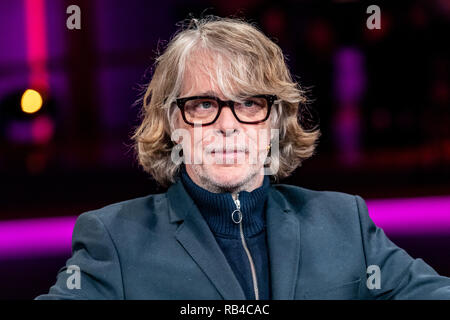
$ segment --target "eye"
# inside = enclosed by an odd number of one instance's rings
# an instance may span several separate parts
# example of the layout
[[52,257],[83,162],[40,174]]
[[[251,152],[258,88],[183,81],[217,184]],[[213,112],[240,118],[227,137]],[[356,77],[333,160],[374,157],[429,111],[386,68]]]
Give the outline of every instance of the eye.
[[255,103],[255,102],[251,100],[248,100],[244,101],[243,105],[246,107],[252,107]]
[[208,109],[212,107],[212,103],[209,101],[204,101],[202,102],[201,102],[197,105],[200,107],[204,109]]

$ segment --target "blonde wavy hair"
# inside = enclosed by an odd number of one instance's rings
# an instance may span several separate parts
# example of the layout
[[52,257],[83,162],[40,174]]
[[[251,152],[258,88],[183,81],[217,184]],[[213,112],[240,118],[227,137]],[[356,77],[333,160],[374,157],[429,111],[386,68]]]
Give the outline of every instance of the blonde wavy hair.
[[[318,127],[308,130],[302,127],[298,119],[302,117],[299,107],[308,103],[305,93],[298,83],[293,80],[280,47],[266,36],[253,25],[241,19],[210,16],[199,20],[193,19],[183,25],[170,41],[163,53],[156,58],[153,75],[142,98],[138,100],[141,105],[141,123],[133,132],[132,139],[136,157],[140,166],[162,186],[167,186],[175,182],[181,164],[174,163],[171,158],[172,148],[176,145],[171,139],[177,107],[173,102],[181,92],[183,76],[187,66],[193,64],[209,73],[211,79],[226,97],[236,101],[243,92],[250,95],[263,94],[276,94],[280,102],[274,105],[271,115],[272,127],[279,129],[278,171],[272,177],[273,182],[288,176],[306,159],[313,155],[320,133]],[[214,72],[209,69],[206,60],[214,59]]]

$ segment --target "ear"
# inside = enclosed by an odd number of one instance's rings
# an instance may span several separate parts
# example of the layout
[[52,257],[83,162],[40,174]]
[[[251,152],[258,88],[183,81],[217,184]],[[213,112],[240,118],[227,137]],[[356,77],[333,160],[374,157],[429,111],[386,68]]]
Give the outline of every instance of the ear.
[[169,126],[171,141],[172,141],[176,144],[178,144],[181,142],[180,135],[178,134],[174,134],[174,132],[178,131],[184,127],[180,124],[180,121],[181,115],[179,110],[175,109],[169,119]]

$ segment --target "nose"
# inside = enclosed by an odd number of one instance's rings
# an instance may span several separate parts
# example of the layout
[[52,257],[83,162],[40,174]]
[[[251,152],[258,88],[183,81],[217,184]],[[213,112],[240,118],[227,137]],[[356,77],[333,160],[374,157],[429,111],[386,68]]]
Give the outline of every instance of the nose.
[[216,128],[223,134],[228,135],[231,133],[237,133],[239,132],[240,124],[238,120],[235,117],[230,107],[228,105],[223,107],[219,116],[215,123]]

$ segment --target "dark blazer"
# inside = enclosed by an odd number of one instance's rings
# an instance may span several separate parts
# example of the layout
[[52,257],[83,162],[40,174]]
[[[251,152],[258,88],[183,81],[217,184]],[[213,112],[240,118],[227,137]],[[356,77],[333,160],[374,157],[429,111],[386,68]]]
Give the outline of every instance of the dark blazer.
[[[74,229],[72,243],[72,256],[58,273],[56,284],[51,287],[48,294],[39,295],[36,299],[246,299],[239,283],[207,224],[182,185],[179,181],[170,187],[166,193],[151,195],[114,204],[81,214],[78,218]],[[388,239],[382,230],[374,225],[370,218],[364,201],[361,197],[337,192],[308,190],[300,187],[282,184],[271,184],[267,201],[267,236],[269,255],[272,299],[450,299],[450,279],[439,275],[421,259],[414,259]],[[377,265],[380,269],[380,289],[369,289],[366,283],[368,275],[367,267],[371,265]],[[81,269],[80,288],[68,289],[67,280],[72,274],[66,273],[68,265],[76,265]]]

